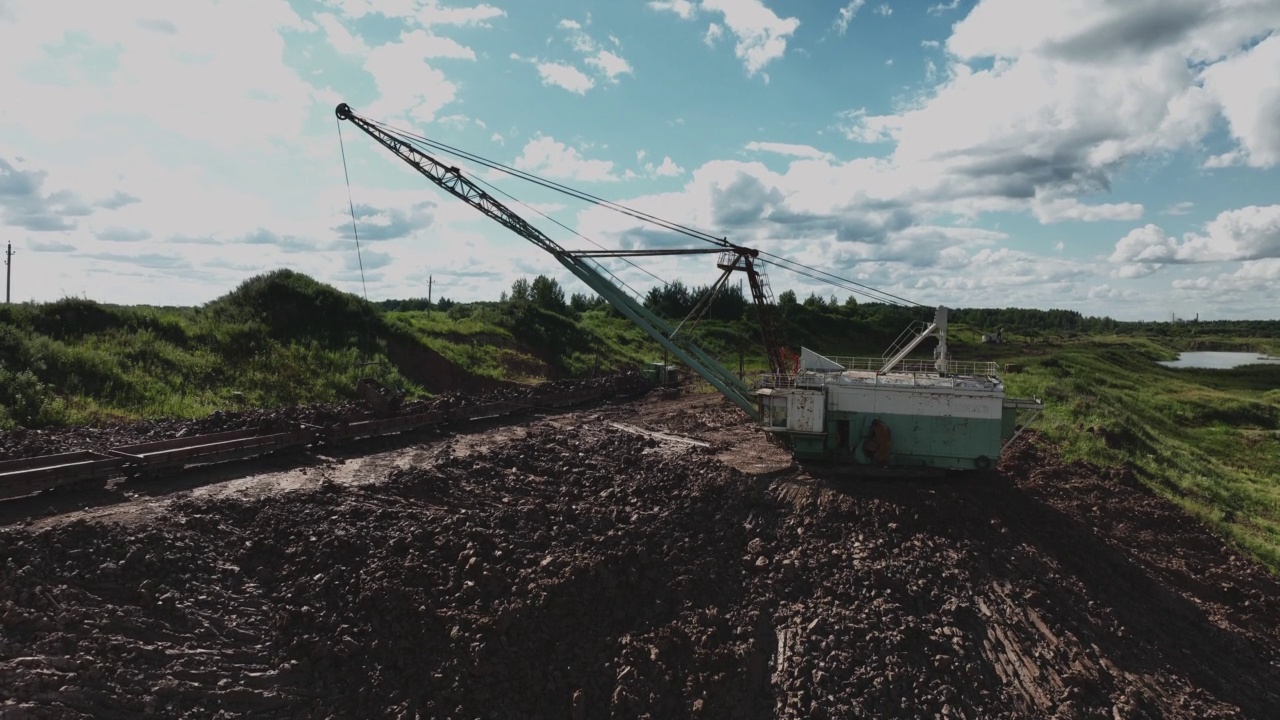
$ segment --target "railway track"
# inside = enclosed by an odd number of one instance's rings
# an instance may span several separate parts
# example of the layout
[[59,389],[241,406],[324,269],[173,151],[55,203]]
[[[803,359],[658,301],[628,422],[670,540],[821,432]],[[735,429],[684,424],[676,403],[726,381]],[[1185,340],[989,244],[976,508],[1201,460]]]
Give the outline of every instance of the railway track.
[[320,446],[338,446],[366,439],[422,430],[455,428],[479,421],[524,416],[540,410],[565,408],[633,393],[610,387],[596,387],[448,409],[387,415],[367,413],[320,426],[301,422],[289,422],[285,427],[261,428],[202,434],[110,448],[102,451],[82,450],[0,462],[0,501],[27,496],[47,490],[71,487],[82,488],[101,487],[115,478],[154,477],[192,466],[235,462],[271,453]]

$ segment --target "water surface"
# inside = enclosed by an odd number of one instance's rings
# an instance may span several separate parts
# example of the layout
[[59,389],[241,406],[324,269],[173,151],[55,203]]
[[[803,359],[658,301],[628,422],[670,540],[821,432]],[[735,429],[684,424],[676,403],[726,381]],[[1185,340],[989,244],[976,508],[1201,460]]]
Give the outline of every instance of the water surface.
[[1229,369],[1250,364],[1280,364],[1280,358],[1266,358],[1262,353],[1248,352],[1197,351],[1180,353],[1178,359],[1171,361],[1159,361],[1160,365],[1172,368],[1186,368]]

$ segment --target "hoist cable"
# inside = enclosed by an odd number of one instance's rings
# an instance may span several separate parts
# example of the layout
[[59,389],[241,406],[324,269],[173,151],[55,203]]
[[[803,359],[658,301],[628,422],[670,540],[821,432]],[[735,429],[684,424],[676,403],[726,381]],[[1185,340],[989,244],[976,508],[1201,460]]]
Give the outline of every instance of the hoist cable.
[[343,166],[349,201],[349,205],[353,228],[353,234],[355,241],[363,291],[365,300],[368,301],[367,288],[363,267],[362,256],[358,235],[358,231],[351,187],[345,153],[345,147],[341,130],[341,119],[335,118],[338,127]]
[[[488,168],[572,197],[701,241],[727,248],[736,247],[726,239],[718,237],[588,193],[426,137],[372,120],[367,121],[413,145],[419,145],[467,160]],[[923,307],[920,303],[902,297],[794,260],[761,250],[760,255],[769,259],[777,267],[871,300],[888,304]],[[520,203],[598,248],[604,247],[564,224],[524,203]],[[670,284],[631,261],[621,258],[629,264],[665,284]],[[520,202],[509,194],[498,190],[509,199]],[[489,187],[498,189],[489,183],[484,183]]]

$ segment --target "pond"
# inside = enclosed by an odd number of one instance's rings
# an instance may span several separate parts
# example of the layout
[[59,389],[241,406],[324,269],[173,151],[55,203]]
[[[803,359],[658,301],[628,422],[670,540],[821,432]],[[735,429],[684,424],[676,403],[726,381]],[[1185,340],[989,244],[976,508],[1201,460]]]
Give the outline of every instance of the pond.
[[1180,353],[1178,359],[1171,361],[1161,361],[1157,364],[1172,368],[1186,368],[1229,369],[1250,364],[1280,364],[1280,358],[1267,358],[1260,353],[1254,352],[1197,351]]

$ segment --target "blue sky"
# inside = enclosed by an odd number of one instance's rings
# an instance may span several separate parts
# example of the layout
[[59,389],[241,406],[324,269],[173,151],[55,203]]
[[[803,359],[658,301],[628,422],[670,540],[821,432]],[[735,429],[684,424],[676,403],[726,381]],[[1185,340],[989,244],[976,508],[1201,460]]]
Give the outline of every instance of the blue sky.
[[[361,114],[715,234],[818,266],[919,302],[957,306],[1058,307],[1128,319],[1179,316],[1275,318],[1280,290],[1280,5],[1272,0],[854,2],[758,0],[448,3],[437,0],[291,0],[83,3],[75,14],[55,3],[0,0],[0,56],[6,100],[0,111],[0,238],[15,247],[14,299],[52,300],[68,294],[121,303],[198,304],[257,273],[286,266],[373,298],[424,296],[429,274],[439,297],[492,299],[517,276],[547,273],[578,289],[551,258],[426,182],[348,124],[343,130],[364,253],[363,285],[353,242],[333,106],[346,100]],[[566,246],[586,245],[538,215],[543,212],[608,248],[660,242],[662,235],[631,220],[480,170],[475,172],[532,206],[514,208]],[[646,263],[656,276],[700,284],[714,280],[715,268],[706,258]],[[832,289],[774,270],[773,286],[829,295]],[[641,292],[656,280],[620,264],[616,272]]]

